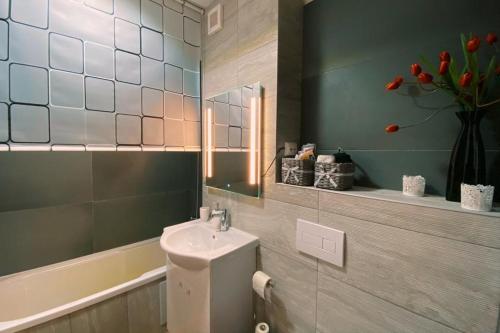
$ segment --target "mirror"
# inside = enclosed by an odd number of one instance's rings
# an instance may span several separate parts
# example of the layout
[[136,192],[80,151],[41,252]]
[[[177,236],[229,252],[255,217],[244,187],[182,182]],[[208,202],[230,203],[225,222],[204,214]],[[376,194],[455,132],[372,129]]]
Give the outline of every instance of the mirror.
[[259,197],[261,192],[260,181],[261,128],[262,88],[259,82],[254,84],[236,88],[205,100],[204,115],[204,143],[205,165],[205,178],[207,186],[255,197]]

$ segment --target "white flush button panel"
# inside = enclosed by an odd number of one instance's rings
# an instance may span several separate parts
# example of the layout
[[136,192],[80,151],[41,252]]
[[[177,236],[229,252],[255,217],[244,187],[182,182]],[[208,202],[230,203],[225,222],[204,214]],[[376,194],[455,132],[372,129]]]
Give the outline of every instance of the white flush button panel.
[[345,232],[306,221],[301,219],[297,219],[296,246],[297,250],[338,266],[343,267],[344,263],[344,244]]

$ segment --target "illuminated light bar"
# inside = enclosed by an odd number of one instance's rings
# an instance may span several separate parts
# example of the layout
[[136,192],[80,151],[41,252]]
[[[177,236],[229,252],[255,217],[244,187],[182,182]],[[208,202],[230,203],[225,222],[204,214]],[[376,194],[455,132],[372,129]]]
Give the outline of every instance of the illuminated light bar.
[[251,113],[250,136],[250,149],[249,154],[250,158],[249,171],[249,185],[255,185],[260,182],[258,173],[259,173],[258,159],[257,156],[259,143],[260,139],[258,134],[260,125],[259,116],[260,107],[257,104],[257,100],[255,97],[251,97]]
[[213,177],[213,157],[212,136],[212,109],[208,107],[207,112],[207,126],[206,130],[207,136],[206,138],[207,142],[206,144],[207,148],[207,153],[206,174],[207,178],[209,178]]

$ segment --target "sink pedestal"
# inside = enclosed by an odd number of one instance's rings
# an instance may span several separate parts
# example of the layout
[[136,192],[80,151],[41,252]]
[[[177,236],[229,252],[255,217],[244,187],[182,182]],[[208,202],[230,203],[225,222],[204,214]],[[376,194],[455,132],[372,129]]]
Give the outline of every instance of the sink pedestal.
[[[253,299],[252,276],[256,269],[256,248],[259,240],[253,236],[233,228],[226,232],[214,232],[200,225],[194,225],[194,228],[189,226],[176,235],[174,230],[167,230],[178,226],[166,228],[162,240],[162,247],[167,251],[167,327],[169,333],[249,333],[254,331],[253,324]],[[169,248],[169,244],[176,244]]]

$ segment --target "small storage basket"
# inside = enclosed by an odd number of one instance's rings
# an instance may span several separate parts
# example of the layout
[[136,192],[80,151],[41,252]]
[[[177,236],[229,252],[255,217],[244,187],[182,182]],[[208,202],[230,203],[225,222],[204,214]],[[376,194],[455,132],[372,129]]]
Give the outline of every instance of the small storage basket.
[[303,186],[312,186],[314,182],[314,162],[310,160],[296,160],[293,158],[282,158],[282,179],[283,183],[287,184]]
[[318,163],[318,161],[315,165],[315,173],[314,186],[318,188],[333,190],[347,190],[353,188],[353,176],[355,167],[353,163]]

